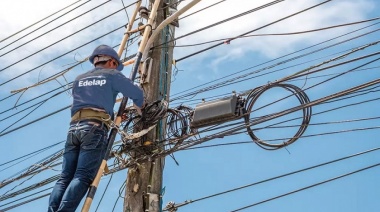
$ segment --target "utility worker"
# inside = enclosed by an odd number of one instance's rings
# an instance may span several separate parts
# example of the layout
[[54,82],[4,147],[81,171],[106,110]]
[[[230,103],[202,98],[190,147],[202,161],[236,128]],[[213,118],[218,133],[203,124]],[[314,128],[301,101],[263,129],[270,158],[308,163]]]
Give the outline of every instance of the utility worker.
[[91,70],[77,77],[73,83],[73,103],[71,109],[71,120],[64,151],[63,158],[62,171],[61,175],[53,189],[49,201],[49,212],[63,211],[68,212],[74,212],[83,198],[96,175],[99,168],[107,147],[108,128],[110,123],[117,94],[121,92],[124,96],[132,99],[137,110],[139,111],[143,104],[144,99],[142,90],[122,74],[123,65],[119,58],[118,54],[110,47],[106,45],[99,45],[93,52],[88,60],[96,67]]

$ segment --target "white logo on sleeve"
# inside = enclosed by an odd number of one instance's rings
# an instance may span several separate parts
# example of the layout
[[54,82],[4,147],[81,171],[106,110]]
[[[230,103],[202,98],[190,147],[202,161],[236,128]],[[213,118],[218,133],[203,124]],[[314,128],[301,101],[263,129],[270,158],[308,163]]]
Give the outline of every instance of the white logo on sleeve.
[[92,79],[94,80],[81,80],[79,81],[79,85],[78,85],[79,87],[86,86],[104,86],[102,85],[106,84],[106,79],[98,80]]

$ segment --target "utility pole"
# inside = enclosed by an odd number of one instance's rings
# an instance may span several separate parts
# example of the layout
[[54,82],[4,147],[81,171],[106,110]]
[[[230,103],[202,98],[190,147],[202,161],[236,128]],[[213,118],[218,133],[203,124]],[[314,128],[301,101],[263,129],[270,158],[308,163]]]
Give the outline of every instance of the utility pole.
[[[123,212],[157,212],[161,211],[162,199],[161,201],[162,187],[162,179],[164,163],[165,158],[161,158],[136,165],[128,169]],[[154,41],[153,46],[166,43],[158,48],[153,49],[148,59],[149,65],[144,66],[146,70],[142,70],[143,73],[149,73],[145,76],[140,74],[141,83],[145,93],[145,97],[148,102],[153,102],[157,100],[164,100],[169,101],[169,98],[173,52],[173,42],[165,43],[174,37],[175,26],[168,24],[162,31],[158,37]],[[177,0],[161,0],[154,23],[152,28],[155,29],[169,14],[169,7],[176,7]],[[158,123],[156,128],[147,134],[145,140],[153,143],[165,139],[166,129],[166,122],[164,121]],[[131,155],[135,155],[132,151]]]

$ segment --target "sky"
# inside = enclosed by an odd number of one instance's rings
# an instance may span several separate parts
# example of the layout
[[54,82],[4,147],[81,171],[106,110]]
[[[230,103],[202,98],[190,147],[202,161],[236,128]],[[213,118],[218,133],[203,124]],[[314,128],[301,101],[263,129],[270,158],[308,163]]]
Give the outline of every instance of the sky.
[[[0,10],[0,110],[0,118],[0,182],[12,176],[63,148],[70,115],[67,109],[8,134],[3,133],[28,123],[71,104],[72,99],[69,92],[53,97],[34,110],[22,110],[38,101],[14,107],[72,80],[78,75],[91,68],[91,64],[86,62],[54,80],[7,98],[11,91],[30,86],[61,71],[90,55],[93,49],[99,44],[118,45],[122,38],[128,18],[120,1],[84,1],[42,0],[13,2],[5,0]],[[173,58],[179,61],[173,69],[172,82],[170,90],[171,98],[178,98],[168,106],[173,107],[182,104],[194,107],[203,100],[208,101],[218,96],[227,96],[265,85],[348,52],[355,48],[377,41],[379,36],[377,20],[315,32],[289,35],[256,36],[237,39],[210,50],[182,60],[185,56],[215,44],[184,46],[220,39],[227,39],[261,27],[294,13],[322,2],[322,0],[286,0],[279,3],[177,40]],[[209,141],[199,146],[246,142],[242,144],[228,145],[178,151],[174,155],[179,165],[170,157],[166,158],[163,180],[164,191],[163,200],[164,207],[169,201],[182,203],[258,182],[379,147],[379,130],[378,93],[375,86],[369,88],[373,89],[353,97],[312,107],[313,115],[303,137],[285,148],[273,151],[264,150],[255,144],[246,132]],[[380,184],[376,177],[380,174],[379,166],[362,171],[355,174],[303,190],[303,188],[379,163],[380,155],[377,150],[362,155],[195,202],[179,208],[180,212],[195,211],[231,211],[257,204],[242,211],[343,211],[347,212],[368,211],[379,211]],[[378,17],[380,3],[375,0],[333,0],[316,8],[253,32],[256,35],[299,32],[365,20]],[[360,85],[379,78],[379,62],[375,61],[356,70],[318,85],[325,80],[378,58],[375,56],[286,82],[303,89],[311,101]],[[226,0],[213,7],[180,20],[174,38],[272,2],[267,0]],[[94,211],[109,181],[109,186],[97,211],[109,212],[115,206],[115,211],[122,211],[123,199],[119,197],[119,192],[126,178],[127,169],[114,174],[103,177],[90,211]],[[296,133],[297,127],[272,128],[267,125],[303,115],[299,111],[252,127],[265,129],[254,131],[261,140],[279,139],[281,143]],[[13,183],[0,189],[0,196],[26,187],[59,173],[61,167],[57,166],[40,174]],[[282,111],[300,104],[295,96],[253,112],[251,118]],[[262,94],[253,107],[258,108],[286,96],[290,93],[281,88],[273,88]],[[10,211],[43,211],[47,208],[48,196],[15,208]],[[193,88],[211,81],[220,82],[224,87],[181,98]],[[323,67],[379,51],[379,47],[375,44],[339,60],[330,62]],[[22,162],[4,163],[54,144],[58,144]],[[10,35],[73,3],[74,5],[39,23],[5,40]],[[203,0],[183,16],[220,1],[215,0]],[[26,193],[0,202],[0,210],[17,203],[6,204],[31,193]],[[231,84],[223,81],[246,73],[244,80]],[[300,119],[280,125],[300,125]],[[127,56],[136,52],[135,45],[128,49]],[[128,77],[131,67],[124,67],[123,73]],[[113,30],[115,31],[92,42],[87,43]],[[62,15],[80,4],[84,6]],[[126,9],[130,18],[133,6]],[[300,191],[281,197],[277,197],[300,189]],[[125,6],[135,2],[124,0]],[[45,24],[59,15],[63,17]],[[51,187],[52,183],[35,191]],[[188,4],[185,0],[178,7]]]

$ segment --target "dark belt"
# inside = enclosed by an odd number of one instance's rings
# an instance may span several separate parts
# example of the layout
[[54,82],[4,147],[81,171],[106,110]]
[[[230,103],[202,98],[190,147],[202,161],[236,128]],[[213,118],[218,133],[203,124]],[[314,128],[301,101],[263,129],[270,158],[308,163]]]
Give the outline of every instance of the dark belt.
[[75,122],[85,120],[91,119],[92,120],[97,120],[106,124],[109,125],[111,124],[111,120],[110,115],[105,112],[101,111],[97,111],[90,109],[82,109],[78,111],[71,117],[71,122]]
[[104,122],[97,119],[81,119],[83,120],[72,121],[70,122],[70,126],[69,130],[79,130],[86,126],[80,126],[81,123],[88,125],[96,126],[100,128],[105,128],[103,129],[109,130],[108,125]]

